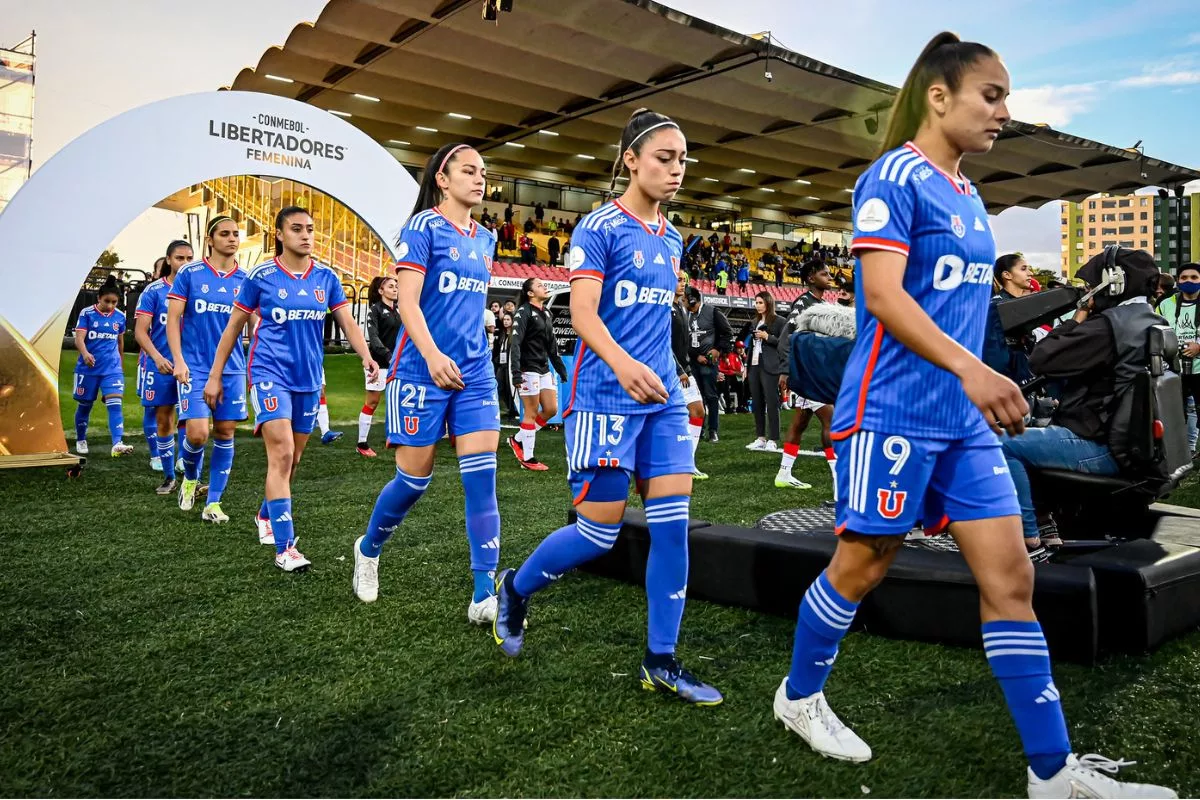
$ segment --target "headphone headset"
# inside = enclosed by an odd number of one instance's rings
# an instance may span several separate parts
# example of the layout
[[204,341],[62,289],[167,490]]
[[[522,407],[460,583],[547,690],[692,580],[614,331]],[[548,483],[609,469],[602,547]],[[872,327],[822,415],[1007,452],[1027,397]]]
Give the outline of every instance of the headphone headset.
[[1098,284],[1081,297],[1077,304],[1077,308],[1083,308],[1094,297],[1103,291],[1110,296],[1116,297],[1124,294],[1126,287],[1126,273],[1116,262],[1122,248],[1117,245],[1110,245],[1105,247],[1103,254],[1104,258],[1104,263]]

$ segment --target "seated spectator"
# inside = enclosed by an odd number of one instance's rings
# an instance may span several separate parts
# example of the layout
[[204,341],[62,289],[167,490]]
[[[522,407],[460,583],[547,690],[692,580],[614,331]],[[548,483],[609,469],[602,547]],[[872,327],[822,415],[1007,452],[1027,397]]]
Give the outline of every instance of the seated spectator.
[[525,234],[529,234],[533,233],[535,229],[535,225],[534,221],[532,217],[526,219],[523,228]]
[[[1113,476],[1121,470],[1108,444],[1114,402],[1129,384],[1132,375],[1148,367],[1149,359],[1144,344],[1150,328],[1163,322],[1148,303],[1157,286],[1158,269],[1153,257],[1144,251],[1120,248],[1116,263],[1125,273],[1125,290],[1114,298],[1103,289],[1070,319],[1055,327],[1032,351],[1029,364],[1036,375],[1064,379],[1064,390],[1048,427],[1026,429],[1020,436],[1001,436],[1001,443],[1016,488],[1027,548],[1062,544],[1053,520],[1047,515],[1036,514],[1026,467],[1042,467]],[[1091,289],[1102,286],[1105,256],[1102,252],[1086,263],[1076,274]]]

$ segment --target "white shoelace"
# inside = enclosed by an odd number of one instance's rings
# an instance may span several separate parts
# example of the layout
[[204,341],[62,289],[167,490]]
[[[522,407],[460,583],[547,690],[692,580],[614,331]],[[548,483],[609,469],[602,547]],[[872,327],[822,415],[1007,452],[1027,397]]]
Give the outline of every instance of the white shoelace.
[[825,699],[822,697],[809,705],[808,714],[809,718],[815,720],[819,719],[831,735],[836,736],[846,727],[834,713]]
[[1114,760],[1098,754],[1086,754],[1077,757],[1077,762],[1080,767],[1094,771],[1102,771],[1114,775],[1122,768],[1135,765],[1137,761],[1127,761],[1123,759]]
[[378,563],[374,560],[364,558],[362,566],[363,566],[362,573],[360,577],[361,582],[368,585],[376,585],[378,582]]

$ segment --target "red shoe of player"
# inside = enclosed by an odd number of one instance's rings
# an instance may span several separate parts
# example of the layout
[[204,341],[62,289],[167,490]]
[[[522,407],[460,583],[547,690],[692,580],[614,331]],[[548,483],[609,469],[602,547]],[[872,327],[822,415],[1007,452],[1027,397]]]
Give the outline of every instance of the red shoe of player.
[[530,459],[520,461],[522,468],[533,471],[545,471],[549,469],[548,466],[533,458]]
[[523,446],[512,437],[507,437],[506,441],[517,460],[523,464],[525,463],[523,452]]
[[377,457],[377,453],[368,445],[362,444],[356,447],[357,454],[367,458],[373,458]]

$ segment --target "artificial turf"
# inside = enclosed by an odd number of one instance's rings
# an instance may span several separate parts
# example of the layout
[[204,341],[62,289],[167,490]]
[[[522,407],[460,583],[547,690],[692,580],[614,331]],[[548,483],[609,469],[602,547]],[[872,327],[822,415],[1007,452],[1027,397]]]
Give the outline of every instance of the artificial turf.
[[[234,472],[223,505],[232,522],[211,527],[154,493],[131,376],[125,409],[135,455],[110,460],[102,407],[93,416],[93,455],[80,479],[69,480],[60,469],[0,472],[0,795],[227,796],[1024,796],[1024,759],[998,689],[980,652],[850,634],[827,690],[833,709],[874,747],[875,758],[862,766],[822,759],[772,719],[771,697],[789,662],[793,621],[697,601],[688,603],[679,651],[687,666],[725,691],[724,705],[703,710],[639,690],[636,672],[644,644],[646,613],[641,589],[582,574],[572,575],[533,600],[525,653],[517,661],[504,658],[487,633],[465,621],[471,586],[459,479],[452,453],[440,451],[431,488],[383,552],[380,601],[363,606],[351,594],[352,542],[362,532],[378,490],[393,474],[389,456],[365,461],[353,452],[354,422],[362,402],[361,368],[352,356],[327,358],[330,413],[347,437],[333,446],[310,446],[293,489],[299,548],[315,563],[308,575],[283,575],[254,536],[253,516],[260,501],[265,462],[261,443],[239,432]],[[1126,778],[1171,784],[1184,795],[1200,793],[1200,743],[1189,703],[1200,680],[1200,634],[1192,633],[1150,655],[1113,657],[1093,668],[1061,664],[1055,674],[1078,750],[1142,761]],[[773,488],[777,457],[743,449],[753,430],[748,416],[723,418],[721,443],[700,445],[699,463],[713,478],[696,486],[693,516],[747,525],[771,510],[817,503],[830,495],[824,460],[799,458],[795,473],[816,487],[804,493]],[[546,473],[522,472],[502,449],[498,481],[505,565],[516,565],[546,533],[562,524],[569,501],[561,433],[539,433],[538,456],[552,468]],[[1187,486],[1172,501],[1200,505],[1195,486]],[[69,388],[74,354],[64,354],[61,383]],[[63,393],[63,421],[70,432],[75,404]],[[381,411],[372,438],[381,453]]]

